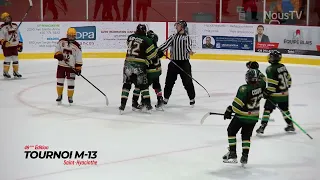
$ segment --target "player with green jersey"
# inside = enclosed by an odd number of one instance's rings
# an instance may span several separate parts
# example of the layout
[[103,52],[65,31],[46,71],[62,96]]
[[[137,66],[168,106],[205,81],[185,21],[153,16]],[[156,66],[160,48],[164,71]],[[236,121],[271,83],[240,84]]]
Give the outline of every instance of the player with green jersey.
[[259,66],[258,62],[254,61],[250,61],[246,63],[246,67],[249,69],[255,69],[259,71],[259,76],[260,80],[264,82],[266,85],[267,81],[267,77],[259,70]]
[[[157,103],[156,108],[158,109],[162,107],[163,103],[162,91],[160,83],[160,78],[159,78],[162,73],[161,64],[160,58],[156,58],[155,61],[154,61],[150,64],[149,65],[147,69],[147,74],[148,84],[151,85],[152,83],[152,86],[156,94],[158,102],[157,100]],[[152,39],[154,45],[157,49],[158,36],[151,30],[150,29],[147,33],[147,37],[151,39]],[[140,92],[140,90],[139,88],[135,88],[134,92],[133,101],[138,101]]]
[[[250,147],[250,141],[254,127],[258,120],[259,116],[259,106],[261,98],[263,98],[263,92],[266,87],[264,82],[260,80],[259,75],[259,71],[256,69],[249,69],[246,74],[246,80],[247,84],[245,84],[239,87],[237,94],[233,101],[232,106],[228,106],[228,107],[224,115],[224,119],[232,119],[230,123],[227,130],[228,132],[229,152],[223,156],[223,162],[228,163],[237,163],[236,142],[236,135],[241,128],[242,146],[242,156],[240,160],[241,164],[246,164],[248,160],[248,156]],[[232,113],[235,113],[234,117],[232,118]]]
[[291,117],[289,109],[289,88],[291,87],[292,79],[285,65],[280,63],[282,58],[282,54],[277,51],[273,51],[268,55],[268,59],[270,66],[266,70],[268,86],[264,93],[264,97],[267,99],[264,107],[264,111],[261,126],[255,131],[259,134],[263,134],[266,127],[271,114],[276,107],[274,106],[276,105],[286,114],[282,114],[287,124],[285,131],[290,132],[296,131],[295,130],[293,123],[288,117],[292,118]]
[[[126,57],[124,64],[123,73],[123,84],[121,98],[121,105],[119,108],[120,112],[124,111],[129,94],[132,84],[134,84],[136,88],[139,88],[143,97],[143,104],[147,109],[148,111],[152,109],[150,98],[148,81],[147,76],[147,68],[149,64],[156,60],[157,54],[157,50],[153,43],[152,39],[148,38],[146,35],[146,25],[142,24],[139,24],[134,34],[129,35],[127,39],[127,48],[128,46]],[[132,107],[135,108],[139,107],[138,101],[132,101]]]

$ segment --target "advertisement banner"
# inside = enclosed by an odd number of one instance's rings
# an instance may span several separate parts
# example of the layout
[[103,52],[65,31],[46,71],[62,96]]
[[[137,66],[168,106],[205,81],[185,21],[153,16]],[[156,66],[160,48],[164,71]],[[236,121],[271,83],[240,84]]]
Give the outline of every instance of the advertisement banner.
[[[71,27],[75,28],[77,32],[77,40],[82,47],[83,51],[98,51],[109,52],[107,51],[116,52],[125,52],[127,47],[126,48],[126,43],[127,37],[131,34],[135,32],[138,22],[24,22],[20,27],[20,31],[22,35],[24,42],[24,52],[53,52],[56,45],[60,38],[66,38],[67,29]],[[158,34],[159,38],[159,43],[164,41],[165,37],[165,23],[146,23],[145,24],[156,33]]]
[[202,36],[202,49],[222,49],[237,50],[241,50],[252,51],[254,46],[254,38],[252,37],[241,37],[221,36],[211,36],[205,35],[207,36]]
[[[193,50],[197,51],[198,50],[202,50],[208,52],[208,50],[214,51],[219,50],[236,50],[253,51],[255,25],[247,24],[227,24],[221,23],[217,24],[209,23],[188,23],[188,33],[192,40]],[[175,23],[169,23],[169,35],[176,34]],[[206,45],[207,41],[211,41]],[[212,48],[207,48],[207,46],[210,47]]]
[[276,49],[284,54],[288,54],[307,55],[320,56],[320,39],[319,28],[315,27],[288,26],[274,25],[258,25],[256,29],[255,38],[255,52],[267,53],[271,51]]

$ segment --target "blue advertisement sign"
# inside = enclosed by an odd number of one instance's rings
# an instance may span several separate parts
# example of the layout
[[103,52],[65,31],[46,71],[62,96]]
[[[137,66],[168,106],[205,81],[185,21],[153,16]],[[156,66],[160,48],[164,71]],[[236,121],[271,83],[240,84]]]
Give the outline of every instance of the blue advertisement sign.
[[254,47],[254,37],[245,37],[225,36],[204,36],[203,34],[202,39],[202,49],[220,49],[239,50],[244,50],[253,51]]
[[77,32],[76,37],[77,40],[96,40],[96,26],[84,26],[80,27],[72,27],[75,28]]

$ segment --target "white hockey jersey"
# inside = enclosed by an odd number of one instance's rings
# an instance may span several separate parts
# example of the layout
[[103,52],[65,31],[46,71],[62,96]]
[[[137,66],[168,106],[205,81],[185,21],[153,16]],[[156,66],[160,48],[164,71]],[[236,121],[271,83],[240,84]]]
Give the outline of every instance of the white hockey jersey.
[[63,54],[63,55],[65,59],[64,61],[59,61],[58,65],[60,66],[69,67],[69,65],[75,68],[75,64],[82,65],[83,61],[82,60],[82,52],[81,47],[79,43],[75,41],[71,42],[68,42],[67,38],[63,38],[59,40],[55,49],[55,55],[59,54]]
[[18,46],[20,39],[19,34],[18,25],[14,23],[10,24],[2,24],[0,27],[0,40],[2,45],[2,42],[7,41],[10,43],[10,47],[13,47]]

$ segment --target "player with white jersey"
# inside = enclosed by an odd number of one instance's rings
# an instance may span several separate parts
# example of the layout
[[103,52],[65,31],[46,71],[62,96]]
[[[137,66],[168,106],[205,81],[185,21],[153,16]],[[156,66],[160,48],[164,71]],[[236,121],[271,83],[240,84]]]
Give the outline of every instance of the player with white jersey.
[[18,29],[18,25],[12,22],[12,18],[9,13],[5,12],[1,14],[1,19],[4,23],[0,26],[0,43],[2,47],[4,58],[5,56],[3,67],[3,76],[6,78],[11,78],[11,76],[9,73],[10,66],[12,60],[13,72],[13,76],[16,78],[21,78],[22,76],[18,73],[19,67],[18,52],[22,52],[23,46],[23,44],[20,38]]
[[68,94],[67,92],[69,104],[73,103],[73,98],[75,83],[75,75],[80,75],[83,61],[82,60],[82,52],[80,44],[76,41],[76,30],[73,28],[69,28],[67,31],[67,38],[63,38],[59,40],[55,49],[55,53],[54,58],[58,60],[58,64],[56,76],[57,80],[57,90],[58,98],[55,100],[61,105],[63,91],[64,87],[64,82],[67,78]]

